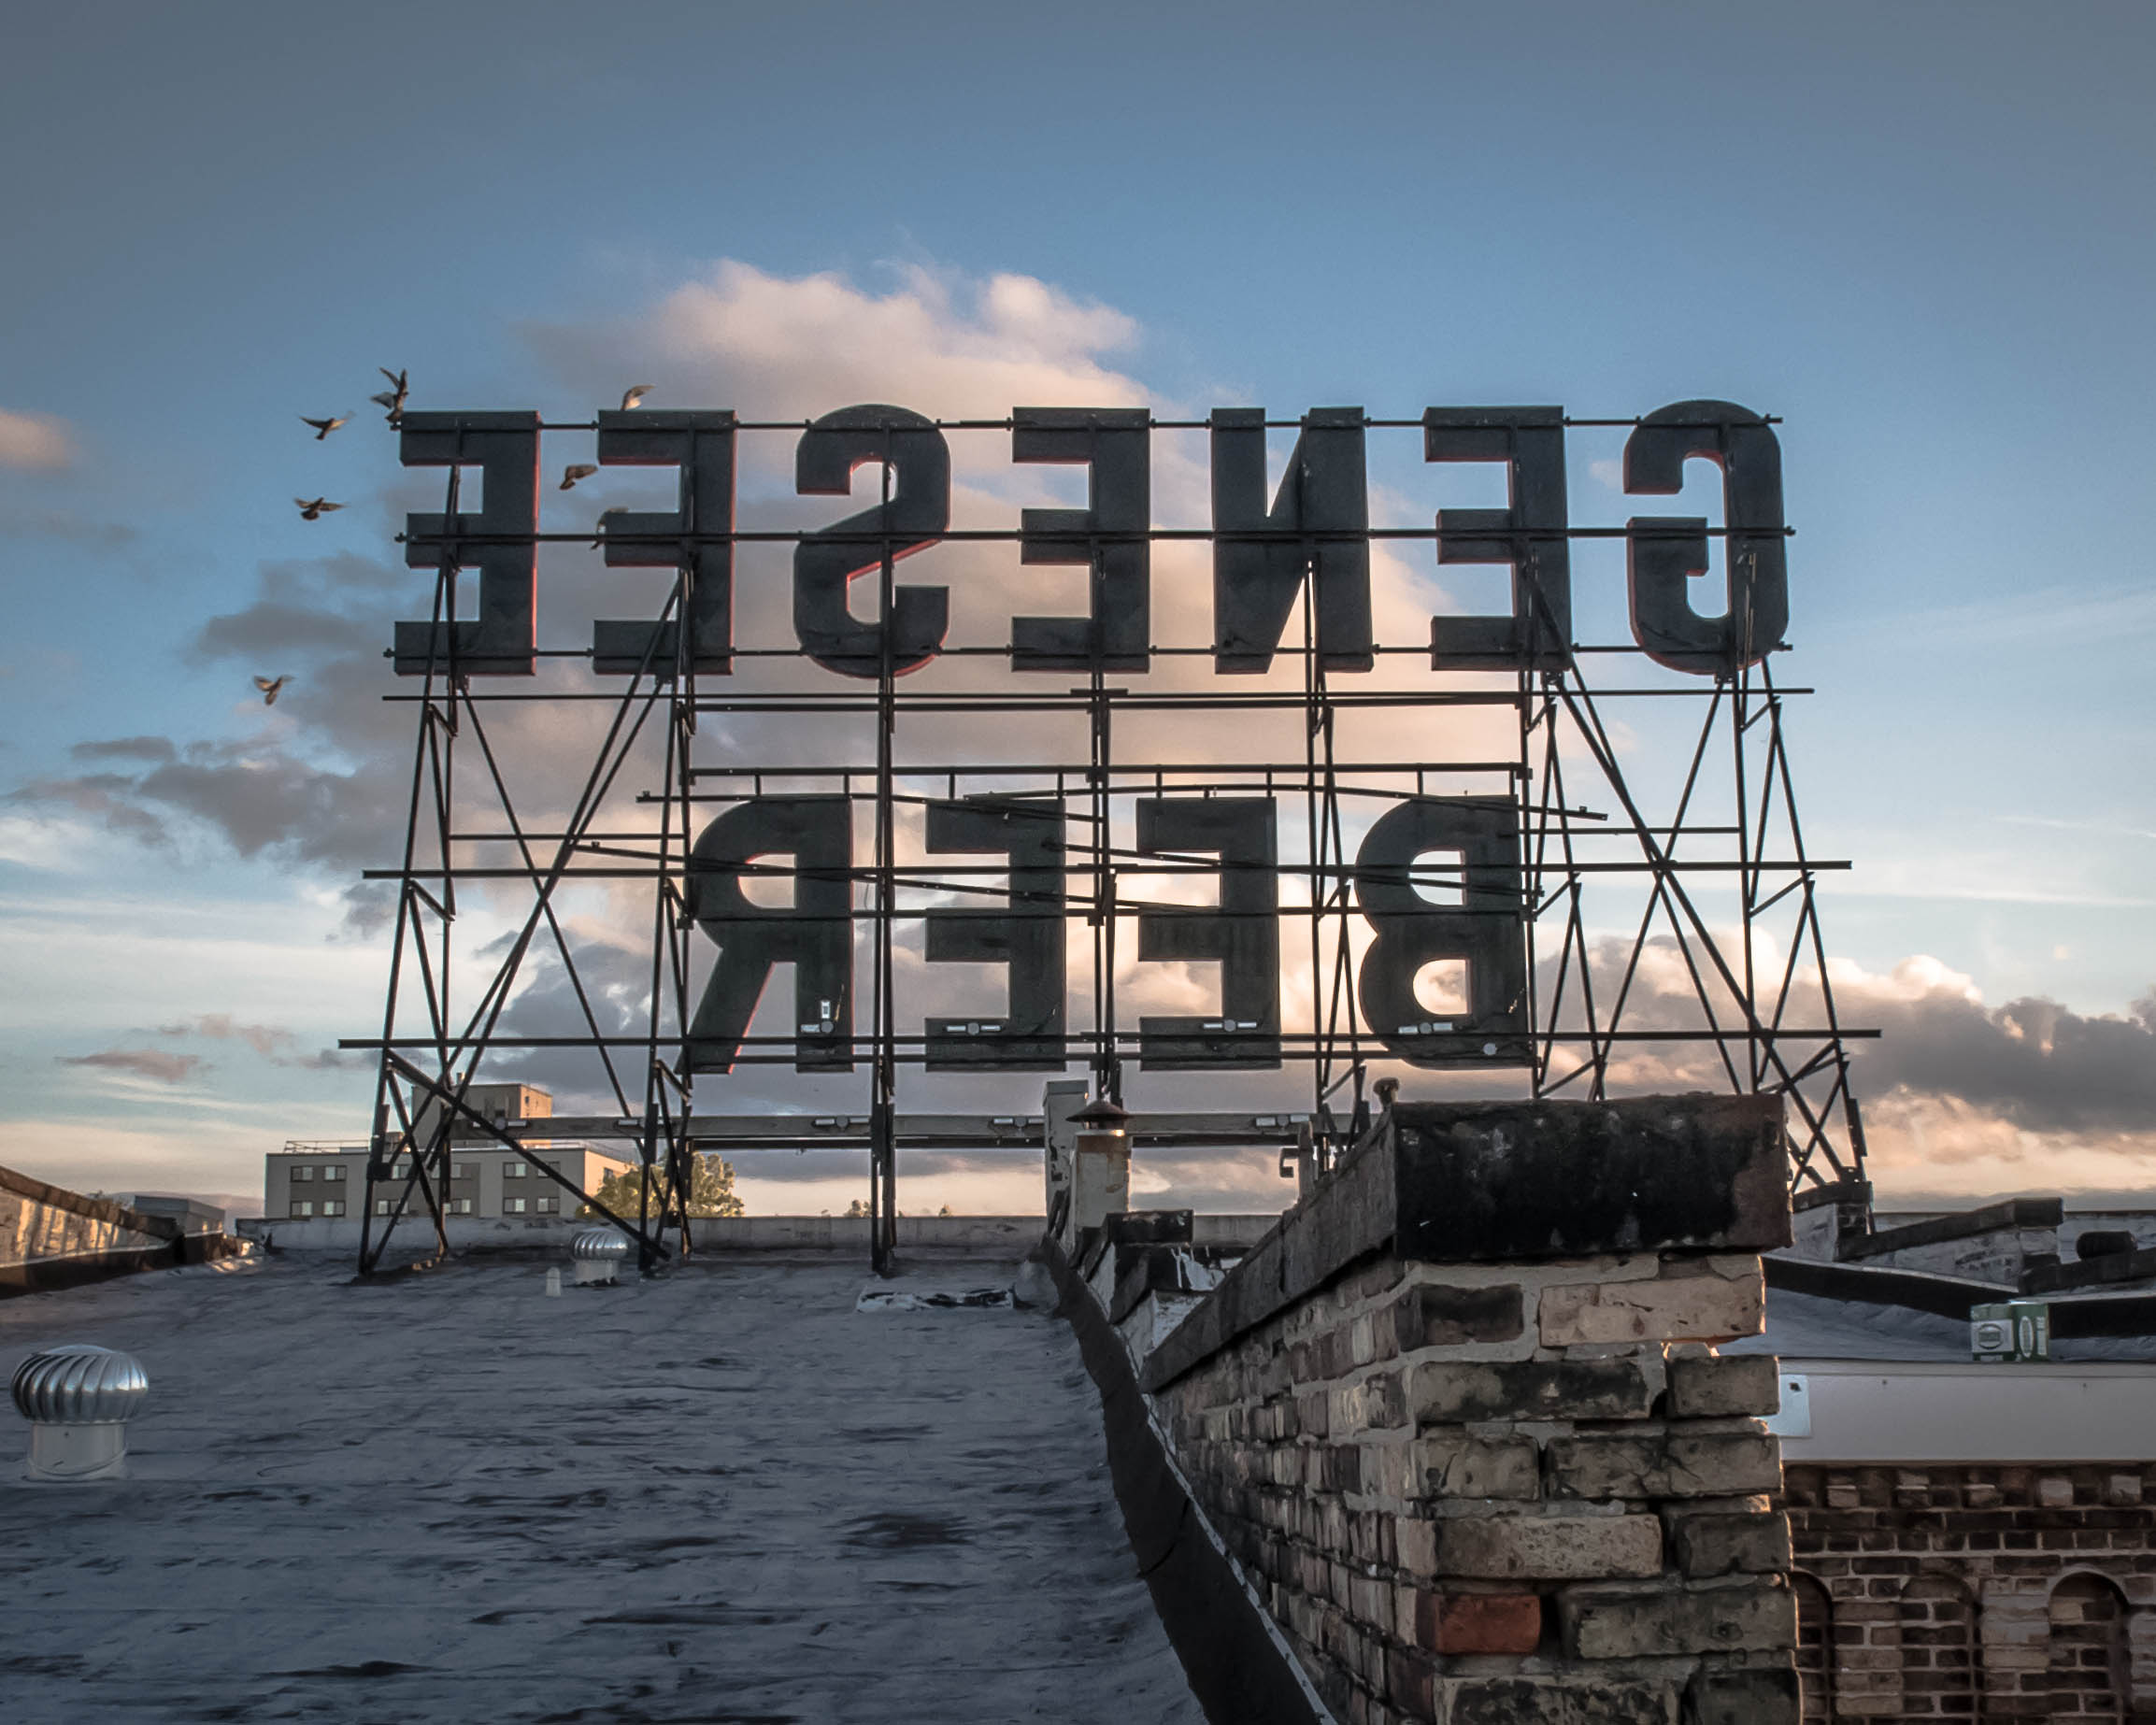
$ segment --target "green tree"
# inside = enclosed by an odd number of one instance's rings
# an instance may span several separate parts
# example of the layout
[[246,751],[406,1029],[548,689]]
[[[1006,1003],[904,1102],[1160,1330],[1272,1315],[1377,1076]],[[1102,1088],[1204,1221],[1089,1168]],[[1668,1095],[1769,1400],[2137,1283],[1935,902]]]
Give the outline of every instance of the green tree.
[[[692,1218],[737,1217],[745,1214],[745,1205],[735,1190],[735,1168],[716,1153],[694,1154],[687,1213]],[[649,1173],[638,1164],[606,1176],[593,1197],[616,1215],[634,1220],[644,1202],[643,1190],[648,1176],[650,1181],[650,1209],[655,1214],[660,1207],[664,1189],[662,1170],[654,1168]],[[586,1218],[595,1217],[597,1212],[587,1207],[579,1213]]]

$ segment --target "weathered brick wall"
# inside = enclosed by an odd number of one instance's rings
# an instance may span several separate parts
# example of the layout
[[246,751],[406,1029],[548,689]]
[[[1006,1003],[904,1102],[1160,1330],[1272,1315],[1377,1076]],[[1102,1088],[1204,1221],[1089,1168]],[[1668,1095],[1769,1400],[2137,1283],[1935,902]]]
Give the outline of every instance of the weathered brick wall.
[[2050,1719],[2156,1725],[2156,1464],[2135,1461],[2109,1465],[1789,1467],[1785,1486],[1802,1627],[1806,1719]]
[[1335,1711],[1353,1725],[1424,1719],[1475,1725],[1518,1720],[1632,1725],[1694,1719],[1763,1725],[1797,1718],[1788,1524],[1770,1499],[1780,1479],[1778,1442],[1753,1418],[1775,1404],[1774,1361],[1716,1357],[1702,1339],[1756,1333],[1762,1321],[1761,1263],[1756,1254],[1664,1252],[1516,1263],[1406,1264],[1387,1253],[1364,1258],[1165,1387],[1156,1406],[1193,1490]]

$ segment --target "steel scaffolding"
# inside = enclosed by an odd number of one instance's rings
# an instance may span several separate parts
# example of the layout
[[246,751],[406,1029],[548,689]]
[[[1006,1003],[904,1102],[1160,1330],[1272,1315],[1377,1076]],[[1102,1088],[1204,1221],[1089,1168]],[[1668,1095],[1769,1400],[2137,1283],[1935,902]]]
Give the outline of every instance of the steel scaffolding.
[[[900,1019],[895,960],[918,930],[925,899],[1024,909],[1016,859],[904,861],[901,835],[930,806],[988,796],[1058,811],[1062,887],[1032,902],[1084,938],[1066,981],[1082,1009],[1053,1038],[1052,1061],[1083,1066],[1096,1093],[1119,1101],[1149,1035],[1120,998],[1137,920],[1192,907],[1160,881],[1233,878],[1225,856],[1128,840],[1137,804],[1255,796],[1294,811],[1301,842],[1275,860],[1281,964],[1307,964],[1308,1011],[1258,1032],[1228,1013],[1205,1033],[1221,1060],[1199,1083],[1249,1116],[1285,1123],[1280,1086],[1237,1056],[1260,1042],[1308,1078],[1294,1105],[1321,1162],[1369,1129],[1375,1079],[1445,1044],[1449,1020],[1406,1027],[1367,1022],[1355,978],[1370,942],[1369,869],[1354,849],[1375,813],[1438,794],[1506,802],[1516,816],[1520,921],[1528,991],[1520,1055],[1464,1081],[1593,1098],[1656,1084],[1778,1092],[1788,1099],[1792,1184],[1863,1180],[1863,1128],[1848,1069],[1852,1030],[1837,1017],[1816,895],[1820,875],[1848,865],[1807,854],[1784,735],[1791,689],[1771,675],[1779,626],[1711,668],[1671,669],[1635,641],[1563,642],[1564,651],[1521,650],[1512,668],[1434,668],[1431,645],[1376,641],[1365,677],[1327,646],[1314,574],[1302,581],[1268,679],[1213,676],[1220,642],[1147,641],[1139,669],[1106,640],[1107,549],[1217,541],[1225,532],[1155,524],[1077,535],[1093,594],[1089,647],[1057,681],[1012,665],[1012,643],[939,642],[944,675],[909,684],[894,627],[876,627],[877,659],[836,676],[804,643],[734,645],[723,674],[699,667],[699,551],[831,538],[831,531],[698,522],[685,480],[682,520],[664,532],[614,533],[677,566],[633,656],[585,646],[541,646],[527,687],[464,660],[476,549],[503,543],[462,526],[459,463],[449,463],[440,533],[407,535],[413,557],[435,556],[432,612],[411,685],[386,697],[417,708],[402,861],[366,876],[394,885],[394,930],[379,1035],[345,1041],[379,1058],[359,1268],[374,1273],[401,1216],[423,1213],[446,1252],[453,1142],[523,1148],[541,1133],[486,1118],[468,1096],[492,1062],[580,1049],[614,1111],[576,1119],[584,1134],[626,1144],[649,1174],[636,1212],[615,1214],[538,1158],[532,1165],[635,1239],[646,1269],[694,1247],[690,1195],[698,1147],[865,1148],[874,1264],[888,1270],[895,1246],[898,1150],[939,1145],[1038,1147],[998,1116],[952,1116],[909,1133],[899,1112],[903,1076],[953,1065]],[[861,1107],[727,1127],[725,1073],[694,1069],[696,984],[713,951],[695,925],[699,824],[777,788],[843,799],[866,820],[868,859],[839,868],[753,862],[733,873],[782,887],[842,878],[867,1014],[852,1022],[850,996],[814,1023],[744,1034],[726,1067],[867,1068]],[[650,942],[641,998],[600,1011],[561,899],[587,887],[645,900]],[[499,729],[541,708],[586,736],[573,775],[549,755],[541,824],[497,746]],[[1566,618],[1537,572],[1554,542],[1624,539],[1635,528],[1566,522],[1500,531],[1536,626]],[[517,1029],[511,1009],[542,952],[566,980],[578,1025],[566,1036]],[[1007,761],[1006,728],[1038,717],[1086,734],[1084,759]],[[889,526],[862,535],[882,620],[901,614],[896,565],[919,533]],[[1459,862],[1415,859],[1392,874],[1422,898],[1470,903],[1480,889],[1464,852]],[[1232,760],[1177,739],[1204,720],[1229,718],[1261,744]],[[461,901],[478,895],[509,933],[470,951],[455,941]],[[743,754],[731,734],[776,720],[803,741],[792,752]],[[1310,570],[1324,535],[1260,526],[1237,537],[1292,546]],[[936,543],[1023,544],[1018,527],[938,531]],[[1429,546],[1439,529],[1375,526],[1370,545]],[[1010,419],[934,422],[938,435],[1011,435]],[[728,422],[741,436],[802,437],[802,422]],[[1303,1123],[1252,1129],[1235,1142],[1277,1147],[1300,1135]],[[532,551],[593,540],[535,528],[514,537]],[[1685,740],[1633,759],[1638,734],[1676,728]],[[918,724],[942,745],[923,760],[905,747]],[[1146,421],[1149,432],[1213,430],[1216,421]],[[1356,416],[1360,433],[1426,427]],[[1292,726],[1300,748],[1266,745],[1266,730]],[[1642,421],[1563,419],[1563,426],[1627,428]],[[568,438],[598,429],[582,421],[538,427]],[[1699,525],[1735,557],[1736,530]]]

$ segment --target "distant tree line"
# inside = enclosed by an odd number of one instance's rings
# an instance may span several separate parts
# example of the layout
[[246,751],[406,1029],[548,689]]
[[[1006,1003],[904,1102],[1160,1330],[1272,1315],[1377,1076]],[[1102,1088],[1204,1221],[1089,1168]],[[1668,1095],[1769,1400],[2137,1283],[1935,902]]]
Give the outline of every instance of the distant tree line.
[[[735,1190],[735,1172],[733,1165],[715,1153],[700,1153],[693,1155],[687,1212],[690,1219],[745,1216],[745,1205]],[[664,1190],[663,1170],[636,1165],[606,1176],[593,1198],[618,1216],[633,1219],[645,1205],[647,1181],[650,1187],[649,1210],[655,1215],[661,1208]],[[598,1212],[588,1207],[580,1213],[587,1218],[597,1216]]]

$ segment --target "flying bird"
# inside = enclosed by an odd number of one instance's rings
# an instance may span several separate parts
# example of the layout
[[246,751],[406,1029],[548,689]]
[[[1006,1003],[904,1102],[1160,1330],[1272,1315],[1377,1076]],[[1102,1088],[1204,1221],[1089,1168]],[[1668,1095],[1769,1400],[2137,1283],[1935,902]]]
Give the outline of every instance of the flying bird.
[[288,675],[280,675],[273,680],[257,675],[253,679],[254,685],[263,694],[265,706],[274,706],[281,690],[293,679]]
[[401,369],[393,373],[383,367],[377,367],[392,386],[391,390],[374,394],[369,400],[384,407],[387,421],[394,425],[401,418],[408,393],[408,375],[407,370]]
[[615,506],[602,511],[595,525],[595,531],[600,536],[595,537],[592,543],[594,549],[602,545],[608,518],[630,513],[625,506]]
[[319,497],[309,500],[294,498],[294,502],[300,510],[302,519],[306,520],[316,520],[324,513],[340,509],[345,506]]
[[635,385],[624,392],[621,406],[624,411],[638,407],[643,398],[653,391],[654,385]]
[[324,419],[314,419],[301,416],[304,423],[316,429],[316,441],[323,440],[330,433],[345,424],[350,415]]
[[565,466],[559,490],[566,491],[571,490],[580,480],[595,474],[598,470],[597,465],[587,463],[577,463]]

